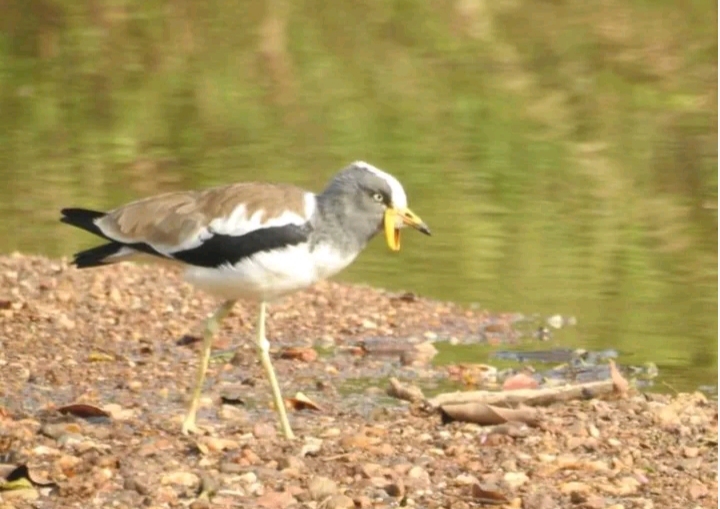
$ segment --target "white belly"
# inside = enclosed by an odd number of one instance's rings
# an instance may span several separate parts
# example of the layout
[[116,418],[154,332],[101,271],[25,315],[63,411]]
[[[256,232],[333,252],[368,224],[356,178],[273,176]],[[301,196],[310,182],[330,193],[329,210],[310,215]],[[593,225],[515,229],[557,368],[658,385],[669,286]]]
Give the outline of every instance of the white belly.
[[199,289],[222,299],[249,299],[269,301],[282,296],[305,288],[320,280],[333,276],[349,265],[358,254],[344,255],[326,246],[318,246],[311,254],[306,243],[279,250],[259,253],[234,265],[228,265],[217,268],[188,267],[185,272],[185,280]]

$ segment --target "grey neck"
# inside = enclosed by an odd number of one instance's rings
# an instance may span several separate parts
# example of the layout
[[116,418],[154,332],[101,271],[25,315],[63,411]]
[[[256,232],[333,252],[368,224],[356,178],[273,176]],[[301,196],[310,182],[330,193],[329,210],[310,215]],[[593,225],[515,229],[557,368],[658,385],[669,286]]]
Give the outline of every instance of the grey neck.
[[335,192],[330,188],[317,196],[317,207],[311,222],[314,228],[311,238],[312,245],[323,244],[328,244],[345,254],[359,253],[378,232],[381,224],[382,218],[367,213],[363,213],[353,206],[355,197],[351,193]]

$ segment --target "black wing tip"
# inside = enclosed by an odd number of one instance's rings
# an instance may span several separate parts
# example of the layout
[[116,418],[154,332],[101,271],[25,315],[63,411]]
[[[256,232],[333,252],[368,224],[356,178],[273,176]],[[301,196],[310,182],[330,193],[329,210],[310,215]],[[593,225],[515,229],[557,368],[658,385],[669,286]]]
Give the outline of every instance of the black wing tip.
[[114,262],[106,260],[108,257],[118,253],[124,246],[122,244],[115,242],[111,242],[76,253],[75,252],[71,265],[75,265],[78,269],[98,267],[112,264]]
[[62,216],[60,222],[71,225],[100,236],[105,237],[95,223],[95,220],[104,216],[106,212],[102,212],[88,209],[78,208],[64,208],[60,210]]

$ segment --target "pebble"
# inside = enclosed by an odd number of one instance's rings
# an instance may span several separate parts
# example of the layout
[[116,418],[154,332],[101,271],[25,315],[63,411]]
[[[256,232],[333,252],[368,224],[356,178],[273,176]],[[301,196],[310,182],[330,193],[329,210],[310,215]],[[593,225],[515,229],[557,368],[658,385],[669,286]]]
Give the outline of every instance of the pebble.
[[324,501],[319,505],[319,509],[355,509],[356,505],[353,499],[343,494],[335,494],[329,498]]
[[256,438],[261,439],[273,438],[277,435],[277,431],[274,425],[264,422],[257,422],[253,427],[253,434]]
[[297,501],[293,495],[286,491],[279,492],[277,491],[266,491],[264,494],[257,498],[255,502],[256,506],[265,509],[284,509],[297,503]]
[[312,500],[321,500],[338,492],[338,484],[333,480],[323,476],[314,476],[308,483],[308,491]]
[[455,479],[456,483],[460,485],[472,485],[479,482],[478,478],[472,475],[464,473],[465,474],[459,474]]
[[282,470],[289,469],[293,469],[299,471],[303,471],[307,468],[304,461],[302,459],[295,456],[282,456],[278,461],[278,469]]
[[576,481],[572,481],[562,484],[560,488],[561,493],[570,494],[574,492],[581,493],[589,493],[591,489],[590,485],[583,482]]
[[521,486],[526,483],[529,479],[527,475],[523,472],[507,472],[503,477],[503,479],[510,488],[515,489]]
[[188,487],[200,486],[200,477],[192,472],[182,471],[178,471],[166,474],[161,479],[161,484],[164,485],[173,484]]
[[421,488],[428,487],[431,481],[429,473],[422,467],[418,466],[413,466],[408,472],[407,477],[409,481],[408,484],[415,488]]
[[403,498],[406,491],[405,486],[401,478],[396,481],[385,485],[384,489],[389,496],[396,498]]
[[256,482],[257,480],[257,475],[253,472],[247,472],[237,477],[239,478],[237,479],[242,483],[248,485]]

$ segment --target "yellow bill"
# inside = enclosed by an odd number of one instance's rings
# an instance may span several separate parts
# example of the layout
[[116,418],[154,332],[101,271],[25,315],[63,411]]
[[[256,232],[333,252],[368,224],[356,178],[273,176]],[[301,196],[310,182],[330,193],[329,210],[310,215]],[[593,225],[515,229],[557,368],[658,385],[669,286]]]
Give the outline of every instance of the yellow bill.
[[408,225],[427,235],[431,234],[430,230],[424,222],[415,214],[409,209],[398,209],[389,207],[385,212],[384,221],[384,226],[386,241],[389,248],[393,251],[399,251],[401,243],[400,240],[400,229],[405,226]]

